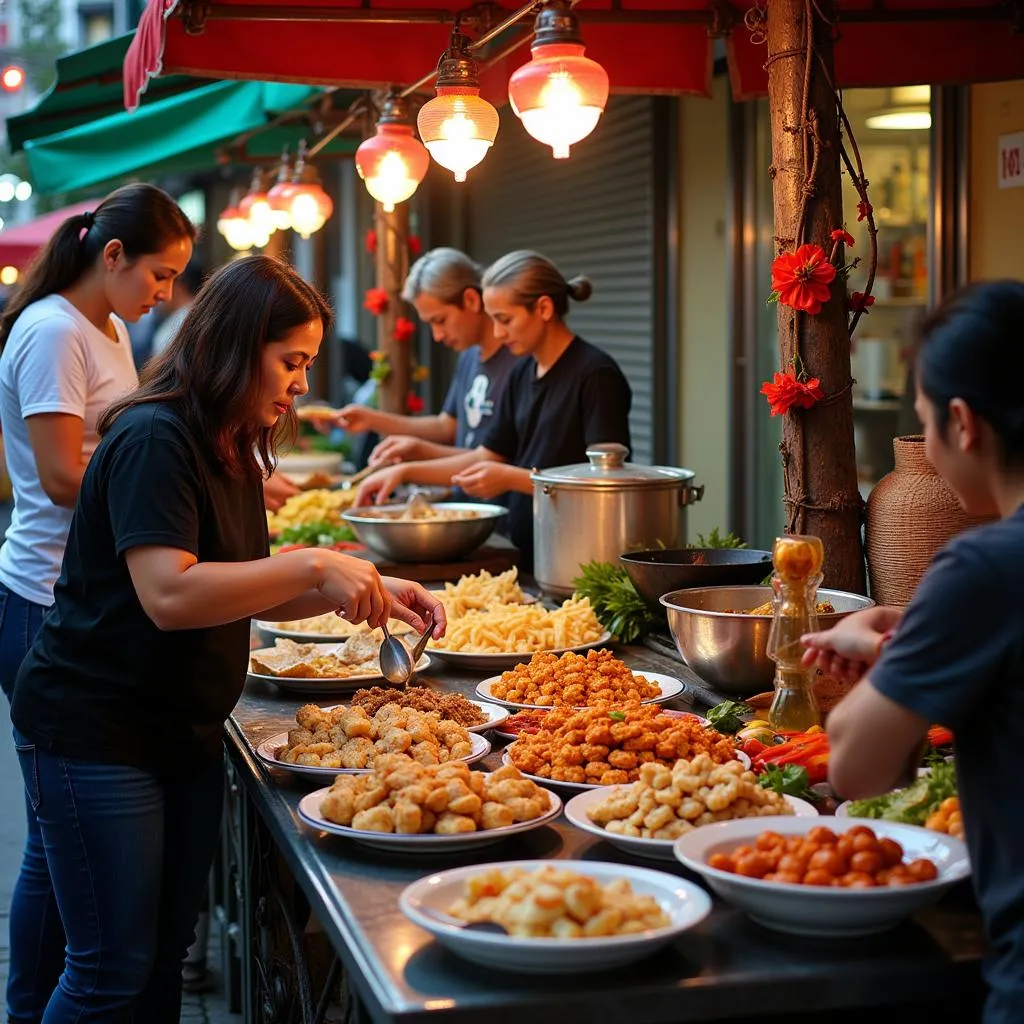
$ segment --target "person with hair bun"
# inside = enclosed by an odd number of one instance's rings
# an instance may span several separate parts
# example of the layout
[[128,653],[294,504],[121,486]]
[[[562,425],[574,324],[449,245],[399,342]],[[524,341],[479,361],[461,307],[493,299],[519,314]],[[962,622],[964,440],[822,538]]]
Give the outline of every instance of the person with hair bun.
[[591,297],[591,282],[582,276],[567,280],[551,261],[534,251],[518,250],[499,259],[485,271],[482,281],[484,306],[493,323],[494,336],[521,360],[513,369],[495,415],[475,450],[448,458],[402,464],[377,472],[363,482],[357,495],[357,503],[385,502],[399,485],[409,483],[453,485],[481,501],[502,497],[509,510],[507,533],[521,551],[521,568],[531,572],[533,563],[532,470],[585,462],[587,446],[614,441],[630,447],[629,413],[632,392],[615,359],[578,336],[565,323],[571,300],[581,302]]
[[[132,184],[116,190],[89,212],[67,218],[27,269],[0,317],[0,423],[14,495],[13,517],[0,552],[0,687],[10,700],[16,674],[52,600],[77,496],[85,469],[98,442],[97,421],[109,404],[137,386],[137,374],[125,322],[133,322],[170,297],[173,284],[190,259],[196,230],[171,196],[149,184]],[[53,893],[34,807],[27,801],[28,832],[22,871],[13,893],[10,922],[13,936],[7,993],[8,1017],[17,1024],[39,1021],[65,963],[65,936]]]
[[108,1024],[115,1021],[178,1024],[184,956],[191,942],[219,833],[224,784],[223,727],[245,684],[252,617],[285,620],[336,611],[351,622],[378,627],[394,615],[420,631],[431,613],[435,638],[445,634],[445,608],[419,584],[380,575],[371,562],[322,548],[308,548],[270,556],[261,484],[273,468],[277,443],[295,435],[294,401],[308,392],[307,374],[332,318],[325,299],[283,261],[250,255],[223,266],[203,285],[172,343],[145,371],[139,389],[110,405],[97,424],[101,439],[84,472],[53,604],[16,678],[11,715],[26,792],[35,809],[67,941],[66,966],[45,1007],[44,1024]]
[[926,455],[970,514],[998,514],[999,520],[956,536],[937,554],[906,609],[874,608],[846,618],[832,630],[805,636],[805,663],[857,684],[829,715],[830,781],[838,793],[851,798],[875,796],[909,780],[918,766],[928,726],[941,723],[954,733],[958,785],[974,886],[983,917],[989,951],[984,970],[989,989],[983,1017],[985,1024],[1018,1024],[1024,1020],[1024,798],[1018,765],[1024,744],[1024,394],[1024,281],[976,283],[950,296],[924,323],[918,360],[915,408],[924,426]]

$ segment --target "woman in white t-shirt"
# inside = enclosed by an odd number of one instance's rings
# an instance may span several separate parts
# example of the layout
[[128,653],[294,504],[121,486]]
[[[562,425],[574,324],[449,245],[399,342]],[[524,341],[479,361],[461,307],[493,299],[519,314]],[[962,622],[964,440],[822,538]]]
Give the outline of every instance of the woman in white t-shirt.
[[[182,272],[192,254],[195,227],[171,197],[152,185],[133,183],[113,192],[91,212],[67,218],[33,262],[0,317],[0,423],[15,502],[11,524],[0,552],[0,686],[10,700],[17,672],[53,599],[53,587],[59,575],[72,514],[86,465],[98,442],[96,424],[107,406],[137,386],[138,381],[125,321],[135,321],[170,296],[174,279]],[[33,807],[27,801],[28,833],[22,870],[12,898],[10,925],[13,936],[7,996],[8,1019],[16,1024],[39,1022],[64,966],[65,940]]]

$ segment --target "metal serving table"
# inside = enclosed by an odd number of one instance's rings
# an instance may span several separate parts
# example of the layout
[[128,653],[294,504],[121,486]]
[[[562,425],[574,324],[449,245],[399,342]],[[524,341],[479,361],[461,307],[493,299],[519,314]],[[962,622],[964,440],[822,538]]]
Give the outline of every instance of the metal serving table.
[[[909,1004],[928,1012],[930,1020],[976,1020],[980,998],[979,967],[983,945],[979,916],[968,886],[959,886],[942,902],[891,933],[866,939],[835,941],[801,939],[767,931],[716,898],[712,915],[669,948],[628,969],[585,976],[540,977],[486,970],[457,959],[400,914],[397,897],[406,884],[436,870],[472,863],[522,858],[571,858],[635,864],[610,845],[572,827],[564,819],[498,845],[456,856],[391,855],[307,828],[297,819],[297,802],[312,787],[263,763],[255,754],[257,744],[288,727],[303,697],[251,680],[226,727],[229,815],[219,902],[229,904],[230,933],[237,956],[236,990],[247,1022],[299,1021],[319,1024],[341,973],[347,993],[347,1020],[408,1022],[439,1018],[500,1024],[587,1022],[770,1021],[776,1013],[791,1019],[837,1022],[862,1018],[869,1007],[873,1024],[886,1020],[890,1010],[905,1022]],[[304,939],[315,917],[335,954],[322,998],[315,993],[303,952]],[[619,654],[636,669],[669,673],[699,684],[679,662],[644,647],[626,647]],[[472,694],[480,675],[456,671],[437,660],[418,682]],[[647,866],[691,877],[681,866],[651,861]],[[670,704],[687,707],[698,690],[695,686]],[[501,753],[490,754],[483,767],[497,767]],[[342,702],[344,697],[333,693],[319,703]]]

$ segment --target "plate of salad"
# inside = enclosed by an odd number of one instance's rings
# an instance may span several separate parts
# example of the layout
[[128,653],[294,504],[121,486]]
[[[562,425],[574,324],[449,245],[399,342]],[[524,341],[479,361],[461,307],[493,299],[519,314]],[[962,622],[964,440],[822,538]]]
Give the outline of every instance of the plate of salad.
[[352,529],[346,523],[334,524],[326,522],[318,522],[288,527],[281,531],[275,542],[273,553],[279,553],[311,547],[325,547],[344,552],[365,551],[365,545],[359,543]]

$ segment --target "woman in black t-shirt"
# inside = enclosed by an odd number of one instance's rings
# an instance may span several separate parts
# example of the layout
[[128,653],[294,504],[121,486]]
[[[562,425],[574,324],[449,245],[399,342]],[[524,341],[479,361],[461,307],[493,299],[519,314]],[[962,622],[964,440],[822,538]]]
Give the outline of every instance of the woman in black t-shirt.
[[614,358],[574,334],[565,322],[570,300],[585,301],[593,291],[587,278],[580,276],[567,280],[552,262],[536,252],[521,250],[506,255],[489,267],[482,279],[484,306],[493,323],[494,337],[519,358],[478,448],[455,456],[423,462],[405,463],[379,471],[364,481],[357,496],[358,503],[385,502],[394,489],[402,483],[452,484],[476,499],[487,500],[503,495],[509,509],[508,532],[521,551],[520,566],[532,571],[533,551],[532,470],[585,462],[587,446],[611,441],[630,447],[629,413],[632,391]]
[[317,355],[331,313],[321,296],[283,263],[259,255],[230,263],[204,285],[173,343],[145,372],[140,390],[111,407],[99,424],[103,438],[85,473],[51,612],[18,674],[12,708],[16,743],[29,799],[36,809],[68,944],[66,967],[45,1013],[47,1024],[133,1019],[153,1024],[178,1024],[182,960],[189,945],[218,835],[222,794],[221,729],[243,687],[248,660],[250,616],[289,620],[338,609],[350,621],[381,625],[391,614],[420,629],[429,610],[439,637],[445,626],[443,607],[418,584],[380,576],[370,562],[315,548],[270,557],[260,482],[272,468],[275,439],[294,427],[293,401],[307,391],[307,370]]

